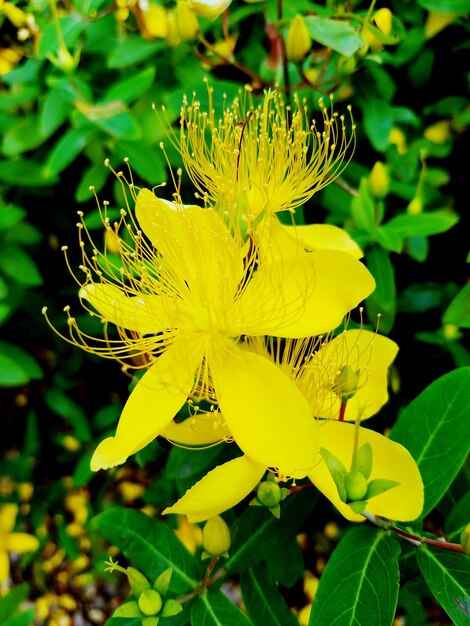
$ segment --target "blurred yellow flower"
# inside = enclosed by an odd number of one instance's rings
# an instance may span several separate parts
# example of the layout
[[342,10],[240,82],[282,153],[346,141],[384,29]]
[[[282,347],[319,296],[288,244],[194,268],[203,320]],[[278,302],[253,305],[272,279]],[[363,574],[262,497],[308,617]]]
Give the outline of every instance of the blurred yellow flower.
[[231,2],[231,0],[187,0],[188,7],[195,13],[202,16],[210,19],[214,19],[227,9]]
[[27,552],[34,551],[39,547],[39,541],[35,536],[22,532],[12,532],[14,528],[18,512],[18,505],[11,503],[0,505],[0,584],[7,582],[9,575],[9,552],[22,554]]
[[286,54],[288,59],[297,62],[301,61],[309,51],[311,46],[311,37],[302,15],[297,14],[292,21],[288,31],[285,44],[286,48]]

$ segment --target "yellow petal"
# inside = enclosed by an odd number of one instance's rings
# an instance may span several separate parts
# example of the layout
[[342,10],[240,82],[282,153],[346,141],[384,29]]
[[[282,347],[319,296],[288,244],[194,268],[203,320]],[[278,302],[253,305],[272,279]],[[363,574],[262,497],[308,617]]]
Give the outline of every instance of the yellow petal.
[[221,414],[215,413],[198,413],[179,423],[172,421],[162,434],[166,438],[173,443],[188,446],[205,446],[220,442],[231,436],[224,422],[220,417]]
[[307,375],[312,388],[305,392],[311,401],[314,416],[337,419],[339,414],[341,402],[340,397],[332,389],[340,369],[348,364],[355,373],[359,369],[357,393],[347,402],[345,419],[351,421],[366,419],[377,413],[388,400],[387,379],[388,369],[398,353],[398,345],[388,338],[366,330],[356,329],[345,331],[326,344],[313,356],[307,368]]
[[26,533],[19,532],[8,535],[5,542],[5,546],[8,551],[22,554],[23,553],[36,550],[39,546],[39,542],[36,537]]
[[171,320],[174,319],[174,311],[176,303],[166,296],[156,296],[144,294],[140,296],[127,297],[116,285],[104,283],[88,283],[80,291],[80,297],[88,301],[98,312],[103,319],[126,329],[144,334],[155,333],[172,326]]
[[0,532],[9,532],[13,530],[18,512],[18,505],[14,503],[9,503],[1,505],[0,510]]
[[186,291],[185,296],[206,306],[210,303],[217,303],[221,300],[231,302],[243,275],[243,258],[240,249],[216,210],[191,205],[185,206],[162,200],[145,188],[139,192],[136,203],[136,215],[139,223],[147,237],[162,255],[165,265],[179,281],[181,293]]
[[193,345],[181,335],[155,362],[139,381],[129,398],[121,415],[115,436],[106,439],[100,443],[91,460],[91,469],[95,471],[121,464],[130,456],[147,445],[157,436],[163,432],[187,399],[193,386],[195,370],[202,356],[197,350],[191,351]]
[[246,456],[242,456],[217,467],[211,471],[192,487],[172,506],[165,509],[162,514],[175,513],[187,515],[189,521],[195,523],[211,518],[234,506],[253,490],[265,472],[266,467],[251,460]]
[[293,338],[308,337],[330,331],[338,326],[346,314],[354,308],[375,289],[375,281],[365,266],[351,255],[344,252],[333,250],[317,250],[310,253],[302,253],[297,256],[277,261],[259,270],[248,285],[243,294],[234,306],[243,333],[253,335],[265,334]]
[[4,583],[8,580],[10,568],[8,552],[6,550],[0,547],[0,584]]
[[[371,475],[369,481],[375,479],[386,479],[399,482],[399,485],[369,500],[366,509],[370,513],[403,522],[415,520],[422,511],[424,494],[422,481],[418,467],[408,451],[401,445],[376,432],[360,427],[359,447],[366,442],[370,443],[373,451],[373,462]],[[354,441],[354,431],[355,425],[336,421],[324,421],[319,430],[319,445],[332,453],[349,469],[351,463]],[[308,475],[313,484],[325,495],[346,518],[352,521],[364,521],[363,517],[352,512],[349,506],[340,500],[336,486],[325,463],[321,461]]]
[[316,440],[317,424],[311,417],[311,411],[307,401],[294,384],[283,372],[270,361],[262,356],[242,350],[234,346],[230,351],[226,351],[223,358],[215,358],[209,362],[219,405],[230,432],[238,445],[250,458],[268,467],[277,468],[280,473],[290,476],[304,476],[318,459]]

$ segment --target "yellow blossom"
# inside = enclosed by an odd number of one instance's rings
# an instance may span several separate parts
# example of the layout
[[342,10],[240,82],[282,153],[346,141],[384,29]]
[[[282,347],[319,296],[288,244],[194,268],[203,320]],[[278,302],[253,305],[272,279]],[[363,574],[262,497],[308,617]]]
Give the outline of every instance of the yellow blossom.
[[10,552],[22,554],[26,552],[34,551],[39,547],[39,542],[37,538],[29,534],[22,532],[12,532],[14,528],[18,511],[18,505],[11,503],[1,505],[0,510],[0,583],[7,582],[9,575],[9,558],[8,553]]
[[143,36],[149,39],[156,38],[165,39],[168,35],[168,13],[165,8],[152,3],[149,3],[141,12],[141,24],[140,24]]
[[389,143],[396,145],[398,153],[402,154],[406,153],[408,148],[407,145],[406,137],[402,130],[397,127],[393,127],[390,132],[389,137]]
[[311,37],[302,15],[297,14],[292,21],[286,38],[286,54],[288,59],[297,62],[301,61],[309,51],[311,46]]
[[0,48],[0,76],[4,75],[11,71],[22,58],[22,54],[17,51],[10,48]]
[[202,16],[210,19],[214,19],[227,9],[231,2],[231,0],[187,0],[188,7],[195,13]]
[[179,35],[183,41],[190,41],[196,38],[199,30],[199,24],[196,16],[190,9],[186,0],[179,0],[175,8],[175,16],[176,24]]
[[253,224],[266,215],[285,210],[292,211],[307,201],[314,193],[334,180],[345,167],[344,159],[352,154],[355,137],[353,123],[348,136],[344,117],[329,110],[320,100],[321,125],[311,120],[306,102],[295,96],[292,109],[288,111],[282,95],[276,91],[267,91],[260,105],[255,105],[249,89],[229,106],[225,103],[220,119],[216,116],[213,103],[213,89],[208,86],[209,106],[205,112],[195,97],[191,102],[184,100],[180,122],[181,130],[179,139],[174,139],[176,147],[180,149],[185,166],[193,183],[206,202],[223,211],[225,207],[231,207],[231,212],[239,218]]
[[[105,338],[95,342],[82,332],[67,308],[71,342],[96,354],[121,361],[142,359],[139,367],[146,370],[124,407],[115,436],[105,439],[97,448],[91,462],[92,470],[119,465],[171,426],[173,418],[189,397],[219,404],[220,410],[198,416],[174,426],[168,438],[182,441],[177,432],[181,427],[183,440],[202,445],[219,442],[231,437],[257,463],[278,468],[288,476],[305,475],[317,460],[317,449],[310,444],[316,430],[307,401],[283,372],[264,356],[240,348],[234,339],[243,335],[258,336],[267,334],[288,337],[304,337],[326,332],[336,327],[344,316],[374,289],[374,281],[366,268],[354,256],[342,251],[317,249],[306,253],[301,245],[292,256],[275,258],[271,263],[263,262],[252,243],[239,240],[232,229],[215,210],[162,200],[145,188],[136,193],[132,185],[137,216],[123,210],[114,232],[123,230],[130,243],[121,238],[120,266],[115,266],[106,253],[100,254],[93,245],[92,257],[87,256],[84,239],[80,299],[93,315],[98,313],[105,324]],[[292,416],[286,429],[284,405],[290,407]],[[118,337],[113,339],[108,324],[117,325]],[[80,222],[78,231],[88,237],[84,224]],[[241,389],[246,409],[240,409]],[[111,228],[108,218],[104,216],[105,228]],[[209,433],[203,429],[208,421],[210,425]]]
[[424,28],[425,39],[430,39],[440,32],[456,20],[457,15],[453,13],[449,13],[430,11],[427,16]]
[[438,144],[442,144],[446,143],[450,136],[451,131],[451,127],[450,120],[440,120],[425,129],[423,134],[425,138],[434,143]]

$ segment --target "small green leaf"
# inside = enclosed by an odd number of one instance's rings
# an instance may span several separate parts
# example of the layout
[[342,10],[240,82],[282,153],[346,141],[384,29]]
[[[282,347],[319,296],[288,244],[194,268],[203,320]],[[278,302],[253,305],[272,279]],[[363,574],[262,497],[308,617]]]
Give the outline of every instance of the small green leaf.
[[52,173],[48,173],[44,172],[43,164],[37,162],[32,160],[20,159],[8,159],[10,160],[0,161],[0,180],[6,183],[16,185],[20,185],[24,187],[47,186],[51,185],[57,181],[56,175]]
[[25,210],[12,204],[4,205],[2,204],[0,207],[0,230],[9,228],[14,225],[20,221],[24,218],[26,214]]
[[355,526],[349,530],[332,554],[323,573],[314,601],[310,617],[309,626],[363,626],[370,625],[391,626],[394,618],[398,598],[399,580],[398,558],[401,548],[395,539],[382,531],[366,526]]
[[437,379],[422,392],[400,415],[397,422],[393,428],[390,437],[407,448],[417,463],[424,483],[424,505],[421,517],[425,517],[440,500],[447,490],[465,461],[470,451],[470,421],[468,417],[468,407],[470,403],[470,367],[464,367],[455,370]]
[[191,614],[191,624],[199,626],[253,626],[251,620],[232,602],[220,591],[209,589],[206,593],[198,598],[192,607]]
[[429,11],[433,11],[443,13],[452,13],[461,15],[470,12],[470,0],[418,0],[418,4]]
[[201,572],[199,562],[187,550],[177,537],[173,530],[165,524],[138,511],[119,508],[113,508],[100,513],[93,521],[94,527],[102,531],[110,542],[120,548],[126,557],[150,580],[155,580],[157,576],[170,566],[173,571],[169,589],[176,594],[182,594],[192,591],[197,586]]
[[354,196],[351,203],[351,210],[353,219],[358,229],[362,230],[368,233],[372,232],[376,227],[375,205],[369,189],[368,181],[366,177],[362,177],[360,182],[358,195]]
[[90,442],[92,439],[89,425],[87,417],[83,409],[76,403],[69,398],[62,390],[57,387],[51,387],[45,396],[45,401],[48,407],[73,426],[75,434],[79,441]]
[[12,616],[4,622],[2,622],[2,626],[33,626],[33,621],[35,617],[35,608],[30,608],[25,611],[17,615]]
[[373,454],[372,447],[370,443],[367,442],[358,448],[356,455],[356,460],[357,468],[366,479],[368,479],[372,470],[373,460]]
[[385,479],[374,479],[368,483],[367,495],[366,493],[365,499],[369,499],[379,495],[395,487],[400,485],[400,483],[396,481]]
[[[96,193],[99,193],[103,187],[109,175],[109,170],[105,167],[103,163],[98,162],[83,171],[82,177],[77,187],[75,194],[75,199],[79,204],[93,198],[93,194],[90,190],[90,186],[94,187]],[[99,221],[100,227],[102,227],[102,222],[100,218]]]
[[313,40],[318,42],[325,46],[334,50],[345,56],[350,57],[365,45],[364,41],[356,29],[348,22],[328,18],[309,15],[303,19]]
[[260,564],[243,572],[240,577],[240,584],[243,600],[249,615],[255,624],[259,624],[265,626],[298,626],[298,620],[290,610],[280,593],[276,582],[269,574],[263,565]]
[[178,614],[182,612],[183,608],[180,603],[173,599],[167,599],[164,603],[161,613],[161,617],[170,617]]
[[450,617],[455,626],[468,626],[470,619],[470,575],[469,556],[439,549],[431,549],[426,546],[419,549],[417,553],[417,561],[422,574],[434,597],[441,605]]
[[27,374],[30,380],[39,380],[43,378],[43,373],[41,368],[35,358],[29,353],[17,346],[0,340],[0,352],[5,356],[15,361]]
[[70,130],[63,134],[49,154],[44,167],[44,171],[47,176],[59,174],[71,164],[79,155],[85,147],[95,131],[91,128],[79,127],[74,129]]
[[432,212],[425,212],[414,215],[407,214],[399,215],[391,219],[385,224],[382,227],[384,231],[393,233],[399,237],[404,238],[408,238],[418,236],[428,236],[438,234],[447,231],[459,221],[458,215],[448,210],[440,210]]
[[396,290],[393,263],[391,262],[389,253],[381,248],[375,247],[370,250],[367,255],[367,265],[376,282],[376,289],[368,298],[366,303],[369,319],[375,320],[380,313],[379,329],[385,333],[389,332],[393,326],[396,310]]
[[454,298],[445,312],[443,318],[443,322],[446,324],[452,324],[464,328],[470,328],[470,284],[466,284]]
[[21,248],[13,245],[3,246],[0,257],[0,270],[11,279],[21,285],[32,287],[43,285],[43,280],[32,258]]
[[393,124],[393,113],[392,108],[383,100],[375,97],[371,97],[363,100],[363,122],[364,130],[372,145],[378,152],[384,152],[389,144],[389,137]]
[[46,95],[41,108],[39,117],[40,121],[40,126],[41,132],[44,137],[48,137],[54,133],[67,119],[71,108],[70,104],[65,99],[60,89],[51,89]]
[[470,491],[467,491],[451,511],[446,520],[444,525],[445,531],[447,535],[459,536],[464,527],[470,522]]
[[152,587],[159,592],[163,596],[165,596],[168,590],[172,575],[172,569],[173,568],[169,567],[160,574],[155,581]]
[[137,36],[129,36],[124,39],[119,41],[119,44],[113,47],[108,57],[108,67],[113,68],[124,68],[139,62],[153,55],[159,50],[166,46],[161,42],[153,42],[147,41]]
[[16,611],[24,600],[28,597],[29,591],[29,586],[27,583],[23,583],[13,588],[7,595],[0,598],[0,619],[2,623]]
[[113,614],[113,617],[143,617],[139,609],[137,601],[132,600],[127,602],[126,602],[117,607]]
[[133,74],[130,77],[126,76],[122,80],[118,81],[107,90],[102,98],[103,102],[119,101],[128,104],[135,101],[140,97],[150,88],[154,81],[156,71],[154,66],[150,66],[141,71]]
[[144,180],[153,185],[157,184],[166,180],[166,164],[161,149],[143,142],[135,143],[124,141],[120,141],[116,147],[115,154],[122,159],[126,157],[129,158],[130,167]]
[[33,149],[39,146],[44,142],[45,138],[42,134],[38,116],[34,115],[21,119],[4,134],[2,145],[2,150],[5,155],[10,157],[19,155],[25,152]]

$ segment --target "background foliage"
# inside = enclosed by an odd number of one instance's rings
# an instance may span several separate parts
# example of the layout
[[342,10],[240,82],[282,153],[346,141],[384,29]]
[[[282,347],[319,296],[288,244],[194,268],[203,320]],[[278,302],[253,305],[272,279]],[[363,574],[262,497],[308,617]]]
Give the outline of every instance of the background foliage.
[[[354,157],[338,181],[315,195],[296,215],[307,223],[324,221],[345,227],[365,251],[365,262],[379,285],[364,305],[373,328],[380,312],[379,330],[399,342],[400,352],[391,376],[393,395],[373,427],[406,445],[418,463],[425,483],[425,511],[409,531],[456,541],[470,519],[469,476],[465,463],[469,445],[470,355],[465,343],[470,325],[467,191],[469,140],[469,1],[431,0],[384,2],[371,6],[366,2],[233,2],[227,13],[212,21],[199,17],[198,29],[180,3],[140,4],[131,0],[76,0],[61,2],[0,3],[0,250],[0,376],[3,429],[0,469],[0,501],[20,504],[17,526],[40,537],[40,550],[12,560],[11,592],[0,600],[1,623],[7,625],[103,624],[129,592],[126,579],[104,571],[104,560],[120,551],[152,582],[169,564],[173,568],[170,597],[189,595],[203,575],[198,530],[174,518],[161,520],[158,513],[230,452],[220,446],[195,454],[155,441],[120,469],[92,475],[88,464],[96,443],[114,429],[130,383],[115,364],[99,361],[62,342],[43,322],[40,309],[47,304],[61,331],[67,333],[63,307],[70,304],[84,329],[100,333],[99,323],[79,311],[75,287],[63,260],[62,245],[68,245],[72,268],[80,262],[75,230],[76,210],[84,210],[90,231],[101,228],[90,185],[110,202],[110,215],[117,215],[122,202],[119,187],[103,163],[107,157],[117,170],[127,156],[138,184],[153,187],[169,177],[161,144],[168,132],[151,107],[165,105],[168,122],[177,124],[183,95],[196,91],[202,103],[207,96],[203,79],[208,77],[218,104],[248,82],[257,93],[277,83],[288,95],[297,90],[317,112],[317,99],[334,94],[335,109],[343,114],[351,103],[358,134]],[[310,490],[299,491],[284,501],[280,521],[264,509],[241,506],[225,515],[235,538],[216,585],[185,602],[183,612],[162,622],[197,625],[310,625],[468,624],[470,619],[470,575],[467,557],[427,546],[419,549],[373,526],[348,526],[328,502]],[[297,60],[287,60],[283,46],[295,15],[303,15],[312,42]],[[181,158],[166,140],[165,147],[173,169],[181,166]],[[114,617],[108,625],[140,622]],[[187,198],[194,192],[184,176]]]

